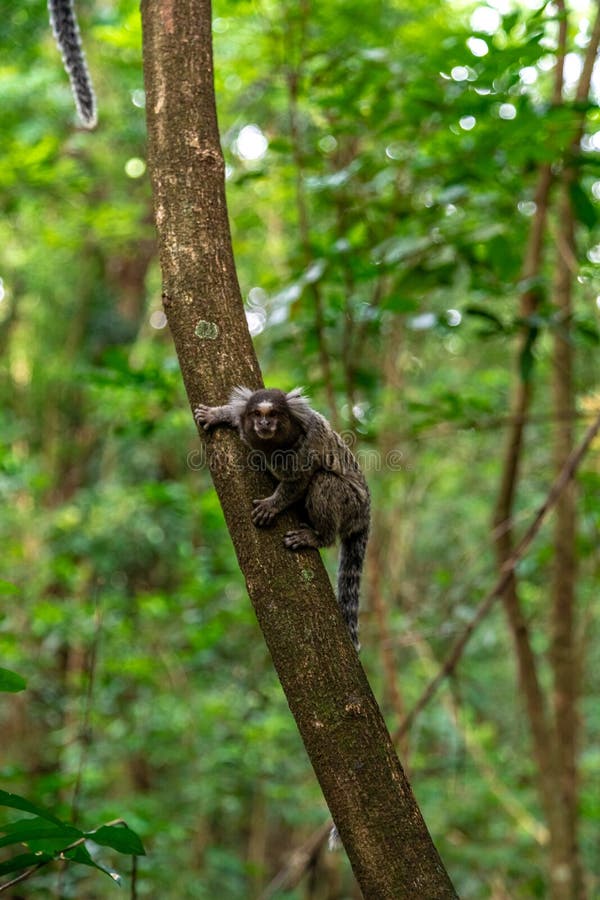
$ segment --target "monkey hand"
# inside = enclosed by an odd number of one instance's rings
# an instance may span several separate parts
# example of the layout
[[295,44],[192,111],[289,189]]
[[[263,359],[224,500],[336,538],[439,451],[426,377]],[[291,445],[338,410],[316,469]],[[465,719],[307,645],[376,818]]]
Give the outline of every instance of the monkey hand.
[[194,411],[194,418],[197,424],[207,430],[212,426],[218,423],[219,420],[215,408],[204,405],[198,405]]
[[279,511],[272,496],[266,498],[253,500],[252,522],[257,526],[264,526],[270,524],[275,518]]

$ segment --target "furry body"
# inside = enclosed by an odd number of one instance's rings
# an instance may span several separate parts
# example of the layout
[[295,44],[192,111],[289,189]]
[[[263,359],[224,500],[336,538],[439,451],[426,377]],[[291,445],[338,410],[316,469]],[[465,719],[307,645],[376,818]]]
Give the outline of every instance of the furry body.
[[341,549],[338,577],[338,600],[353,643],[358,651],[358,612],[360,580],[369,530],[370,499],[367,484],[356,460],[343,440],[331,427],[325,418],[312,409],[299,388],[287,393],[277,390],[262,390],[254,392],[241,386],[233,390],[228,405],[217,407],[198,406],[194,414],[197,422],[206,429],[219,425],[228,425],[238,429],[241,439],[250,447],[263,455],[266,466],[279,483],[272,496],[253,501],[252,521],[258,526],[268,525],[283,511],[292,506],[300,506],[308,523],[286,533],[283,544],[291,550],[329,546],[339,537]]
[[96,100],[86,62],[75,12],[72,0],[48,0],[48,7],[52,29],[63,60],[64,65],[70,79],[73,94],[79,116],[83,125],[87,128],[94,128],[97,122]]

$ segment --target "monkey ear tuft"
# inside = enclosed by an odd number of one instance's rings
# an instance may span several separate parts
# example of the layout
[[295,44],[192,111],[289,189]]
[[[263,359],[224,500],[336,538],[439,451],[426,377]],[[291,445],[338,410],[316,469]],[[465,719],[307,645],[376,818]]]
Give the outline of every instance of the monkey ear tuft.
[[240,417],[244,412],[248,403],[254,392],[249,388],[242,386],[237,386],[231,392],[229,400],[229,405],[236,416]]
[[302,387],[297,387],[290,391],[286,395],[286,400],[290,411],[293,417],[297,419],[301,424],[308,425],[314,414],[309,404],[308,398],[305,395]]

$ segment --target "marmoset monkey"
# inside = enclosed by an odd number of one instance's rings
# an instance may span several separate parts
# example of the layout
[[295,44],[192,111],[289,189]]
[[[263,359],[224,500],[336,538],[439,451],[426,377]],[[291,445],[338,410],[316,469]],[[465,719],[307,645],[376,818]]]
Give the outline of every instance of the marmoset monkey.
[[359,585],[369,531],[370,497],[365,478],[349,448],[324,417],[312,409],[299,387],[287,393],[277,389],[253,391],[245,387],[234,388],[227,405],[218,407],[198,406],[194,413],[196,421],[206,429],[219,425],[227,425],[237,428],[241,438],[249,447],[263,455],[266,466],[279,483],[272,496],[253,501],[252,521],[258,526],[269,525],[283,510],[300,503],[309,523],[286,533],[283,544],[292,550],[330,546],[339,535],[341,548],[338,576],[338,600],[354,646],[359,649],[358,628]]
[[83,125],[90,129],[94,128],[97,122],[96,100],[86,62],[75,12],[72,0],[48,0],[48,6],[53,33],[62,56],[64,66],[69,76],[78,114]]

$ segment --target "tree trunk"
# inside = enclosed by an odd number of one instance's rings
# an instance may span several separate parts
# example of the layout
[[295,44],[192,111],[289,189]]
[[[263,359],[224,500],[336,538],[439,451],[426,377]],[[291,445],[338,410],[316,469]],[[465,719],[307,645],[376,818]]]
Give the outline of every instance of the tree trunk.
[[[551,870],[552,896],[558,900],[579,900],[583,895],[577,840],[578,801],[577,750],[579,727],[578,707],[579,693],[579,653],[575,635],[576,533],[576,485],[572,481],[561,496],[557,504],[554,527],[554,561],[552,585],[552,628],[550,654],[553,676],[553,702],[559,772],[557,792],[561,808],[564,828],[564,840],[551,846]],[[572,315],[572,280],[571,261],[575,258],[574,224],[569,193],[572,178],[568,170],[561,192],[559,211],[560,246],[557,256],[554,300],[559,316],[554,338],[553,365],[553,401],[556,420],[554,435],[554,469],[558,472],[573,449],[573,426],[575,415],[573,376],[573,351],[570,334],[570,322]]]
[[[550,893],[553,900],[580,900],[585,894],[577,841],[578,794],[577,753],[579,684],[578,653],[575,638],[576,523],[575,484],[570,482],[557,501],[554,535],[554,565],[552,581],[550,655],[553,679],[552,706],[550,718],[521,606],[516,579],[512,576],[503,599],[515,646],[521,688],[529,720],[540,795],[550,832]],[[520,316],[526,324],[520,344],[521,378],[515,390],[514,421],[509,436],[501,485],[494,516],[496,552],[500,571],[513,552],[512,513],[523,446],[523,431],[529,411],[532,389],[524,354],[530,350],[531,324],[527,322],[539,305],[533,284],[540,275],[547,223],[549,194],[553,176],[550,162],[541,166],[535,198],[536,208],[524,260],[522,280],[526,286],[520,301]],[[557,249],[553,300],[558,311],[553,356],[554,471],[559,473],[572,452],[575,405],[573,381],[573,351],[570,334],[572,310],[572,281],[577,265],[573,215],[569,192],[576,175],[572,166],[565,167],[558,204]],[[576,89],[576,100],[582,107],[568,153],[576,159],[585,122],[585,108],[600,39],[600,4]],[[564,66],[567,46],[568,22],[564,0],[557,0],[558,20],[558,42],[552,102],[554,106],[562,105]]]
[[[245,454],[236,434],[221,430],[206,442],[210,468],[252,602],[300,733],[345,845],[359,884],[368,900],[408,898],[439,900],[456,896],[432,842],[398,760],[385,725],[348,636],[318,552],[295,554],[283,550],[281,539],[290,518],[268,531],[256,529],[250,522],[251,499],[269,492],[266,477],[245,467]],[[142,15],[148,130],[149,168],[152,180],[163,280],[163,300],[191,405],[222,403],[236,383],[258,388],[262,379],[248,331],[234,265],[224,192],[224,163],[219,141],[213,87],[210,0],[142,0]]]
[[[549,161],[540,167],[534,198],[536,212],[531,224],[524,255],[520,281],[524,286],[519,299],[519,316],[523,323],[520,334],[518,352],[519,372],[512,403],[512,422],[509,428],[500,486],[494,513],[494,540],[499,573],[514,552],[513,513],[524,449],[525,429],[529,415],[534,386],[531,353],[536,334],[531,320],[539,306],[539,286],[547,228],[550,194],[553,181],[552,165]],[[536,780],[541,803],[549,829],[551,846],[558,846],[564,841],[565,833],[561,804],[557,796],[558,760],[554,733],[549,720],[548,707],[538,674],[538,667],[520,597],[517,579],[513,573],[502,598],[514,645],[519,682],[532,740],[532,751],[536,766]],[[560,13],[558,46],[555,65],[552,103],[555,108],[562,104],[564,65],[568,24],[563,0],[557,0],[557,7]]]

